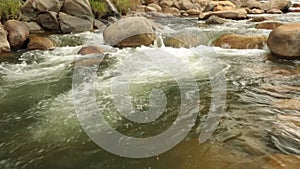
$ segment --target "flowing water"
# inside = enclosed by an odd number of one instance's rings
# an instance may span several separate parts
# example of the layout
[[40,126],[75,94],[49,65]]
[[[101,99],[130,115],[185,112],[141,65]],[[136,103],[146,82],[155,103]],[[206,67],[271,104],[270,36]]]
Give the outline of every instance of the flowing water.
[[[198,27],[199,23],[196,19],[189,18],[185,19],[171,18],[163,19],[153,18],[165,27],[163,34],[176,31],[199,32],[200,36],[206,38],[202,45],[191,49],[165,47],[161,45],[131,49],[114,49],[104,45],[102,31],[68,35],[53,35],[52,38],[58,41],[58,47],[51,51],[29,51],[24,53],[16,54],[17,61],[12,62],[2,62],[0,66],[0,168],[7,169],[21,168],[32,169],[55,168],[106,169],[162,169],[171,168],[175,169],[246,168],[261,168],[264,164],[262,158],[275,153],[285,153],[300,154],[299,114],[300,92],[300,62],[277,59],[271,56],[267,48],[261,50],[255,49],[242,50],[214,48],[208,47],[210,40],[223,33],[230,32],[245,34],[268,35],[270,30],[258,30],[254,28],[255,24],[247,21],[234,21],[220,26]],[[76,54],[82,46],[91,44],[101,45],[106,51],[105,56],[96,71],[91,73],[77,71],[76,76],[85,77],[94,73],[95,77],[92,85],[78,84],[79,92],[88,93],[91,86],[95,92],[96,109],[100,110],[111,127],[126,135],[139,138],[145,138],[157,135],[165,131],[172,126],[179,115],[180,107],[183,103],[182,98],[181,87],[176,76],[187,78],[183,73],[189,72],[197,87],[187,84],[183,87],[191,89],[200,96],[199,102],[185,103],[197,109],[195,121],[188,121],[188,126],[183,126],[177,133],[188,132],[187,136],[175,147],[159,155],[152,157],[139,159],[122,157],[110,153],[96,145],[87,135],[84,131],[75,112],[82,107],[85,112],[94,112],[95,108],[83,97],[74,96],[74,73],[77,65],[84,67],[89,67],[99,62],[100,56],[95,55],[81,56]],[[159,102],[167,101],[162,114],[157,120],[150,123],[135,123],[121,116],[118,111],[123,105],[118,103],[123,99],[120,93],[114,94],[111,86],[117,91],[122,89],[122,83],[114,84],[114,80],[119,77],[130,78],[130,84],[127,91],[134,108],[141,111],[151,109],[151,92],[153,88],[165,94]],[[226,91],[226,98],[224,112],[218,122],[219,125],[207,142],[200,144],[198,139],[213,104],[213,88],[212,79],[217,72],[225,75],[223,86]],[[291,13],[286,15],[271,15],[278,20],[285,22],[291,22],[300,21],[300,15]],[[96,128],[106,137],[106,128],[100,121]],[[223,64],[221,69],[213,63],[216,59]],[[207,70],[213,70],[213,75]],[[221,93],[225,91],[216,91]]]

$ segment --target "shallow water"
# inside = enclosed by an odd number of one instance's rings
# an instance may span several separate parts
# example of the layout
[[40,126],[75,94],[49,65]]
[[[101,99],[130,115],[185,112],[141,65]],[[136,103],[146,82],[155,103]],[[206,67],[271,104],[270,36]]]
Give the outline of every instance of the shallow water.
[[[264,163],[263,157],[277,153],[299,153],[299,132],[297,125],[285,126],[277,125],[285,117],[299,118],[299,107],[295,106],[298,102],[300,91],[299,81],[300,71],[300,62],[277,59],[271,56],[267,48],[261,50],[255,49],[244,50],[226,49],[204,46],[200,46],[190,49],[152,46],[133,49],[111,49],[104,45],[101,31],[93,33],[84,33],[72,35],[59,35],[51,37],[60,42],[59,47],[51,51],[35,51],[23,53],[16,63],[2,62],[0,66],[0,125],[0,167],[5,169],[22,168],[84,168],[88,169],[99,168],[161,169],[170,168],[186,169],[201,168],[205,169],[216,168],[260,168]],[[121,133],[135,138],[145,138],[157,135],[164,132],[173,125],[178,116],[183,120],[187,119],[187,123],[179,127],[177,134],[188,132],[187,136],[175,147],[159,155],[147,158],[138,159],[121,157],[108,152],[98,146],[89,138],[80,124],[80,115],[86,114],[78,114],[78,109],[88,112],[102,111],[108,124]],[[219,32],[232,32],[246,34],[255,34],[268,35],[269,30],[258,30],[254,28],[254,24],[246,21],[234,21],[223,26],[197,27],[197,20],[189,18],[185,19],[155,19],[167,28],[165,33],[180,31],[186,28],[204,32],[203,36],[210,38]],[[225,77],[223,86],[226,90],[225,111],[217,122],[218,126],[206,143],[200,144],[198,139],[211,109],[214,105],[212,95],[214,86],[213,79],[219,73],[223,73]],[[153,88],[163,92],[165,97],[153,97],[160,102],[153,103],[154,107],[159,109],[166,98],[164,110],[157,120],[150,123],[136,123],[122,117],[119,110],[126,106],[126,102],[122,102],[124,93],[123,86],[128,84],[129,98],[135,110],[143,111],[151,109],[149,97]],[[80,47],[89,44],[103,45],[107,52],[99,67],[88,69],[98,63],[100,56],[94,55],[84,57],[76,54]],[[300,15],[291,13],[284,15],[271,15],[283,21],[288,22],[300,21]],[[108,133],[105,124],[99,121],[95,128],[100,134],[100,138],[105,140]],[[196,110],[197,117],[190,120],[191,115],[179,116],[181,103],[187,112]],[[201,96],[196,102],[182,102],[183,96]],[[214,64],[217,58],[224,65],[221,69]],[[176,136],[161,141],[161,145],[167,144]],[[90,93],[95,95],[95,101],[87,99]],[[74,74],[77,70],[76,78],[86,81],[74,81]],[[295,100],[291,106],[285,102],[290,100]],[[96,79],[90,79],[89,75],[94,75]],[[81,61],[77,59],[84,59],[88,62]],[[183,83],[177,83],[184,79]],[[90,105],[97,103],[95,107]],[[210,74],[209,70],[215,73]],[[190,75],[188,79],[186,73]]]

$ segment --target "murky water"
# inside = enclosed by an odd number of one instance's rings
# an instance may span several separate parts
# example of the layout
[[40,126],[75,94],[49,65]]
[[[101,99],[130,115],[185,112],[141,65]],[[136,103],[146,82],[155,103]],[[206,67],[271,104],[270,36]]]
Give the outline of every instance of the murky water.
[[[95,73],[96,77],[92,84],[95,94],[97,109],[103,113],[110,126],[121,133],[138,138],[145,138],[157,135],[164,132],[173,125],[179,114],[182,96],[180,85],[175,77],[184,74],[186,68],[197,84],[197,90],[191,90],[200,96],[199,102],[189,105],[198,107],[196,121],[187,121],[192,130],[187,130],[186,126],[179,126],[183,128],[178,133],[189,131],[188,135],[177,146],[162,154],[148,158],[137,159],[121,157],[110,153],[97,146],[86,134],[80,124],[76,114],[74,104],[79,104],[87,112],[97,111],[82,97],[74,97],[72,86],[74,66],[77,59],[88,59],[87,63],[80,61],[75,64],[90,66],[95,63],[87,57],[96,58],[100,56],[80,56],[76,54],[81,46],[91,44],[104,45],[101,31],[94,33],[85,33],[52,37],[60,42],[59,47],[51,51],[35,51],[22,53],[17,63],[2,62],[0,66],[0,134],[0,168],[6,169],[21,168],[31,169],[54,168],[72,168],[91,169],[96,168],[123,169],[161,169],[172,168],[176,169],[249,168],[261,168],[265,162],[264,157],[277,153],[285,153],[300,154],[299,132],[300,74],[300,62],[276,59],[270,56],[268,49],[258,50],[242,50],[213,48],[205,46],[199,46],[191,49],[164,47],[141,47],[134,49],[126,49],[118,50],[103,46],[107,51],[105,58]],[[117,96],[112,93],[111,87],[115,78],[128,76],[132,76],[128,90],[130,100],[136,110],[144,111],[151,108],[149,99],[152,89],[163,91],[167,100],[163,114],[154,122],[143,124],[131,122],[121,116],[114,100]],[[225,110],[220,119],[218,127],[206,143],[199,145],[198,138],[212,104],[212,86],[209,71],[217,67],[211,63],[215,59],[219,59],[223,65],[222,69],[215,70],[225,74],[226,99]],[[197,27],[197,19],[177,19],[171,18],[162,20],[155,19],[166,27],[166,33],[180,31],[187,28],[196,31],[203,32],[209,38],[220,32],[232,32],[246,34],[257,34],[268,35],[269,30],[258,30],[254,28],[255,24],[245,21],[234,21],[223,26]],[[300,14],[292,14],[285,15],[271,15],[278,19],[287,22],[300,21]],[[101,123],[97,125],[97,130],[105,136],[106,129]],[[79,83],[80,92],[89,93],[89,87]],[[156,67],[150,63],[164,64],[165,70]],[[116,90],[121,89],[123,83],[117,83]],[[193,89],[191,85],[184,84],[186,89]],[[85,73],[78,75],[84,77],[90,75]],[[129,59],[136,56],[141,56],[134,60]],[[180,63],[187,66],[181,68]],[[200,50],[200,57],[196,55]],[[171,58],[163,55],[171,56],[177,59]],[[283,123],[288,121],[292,123]]]

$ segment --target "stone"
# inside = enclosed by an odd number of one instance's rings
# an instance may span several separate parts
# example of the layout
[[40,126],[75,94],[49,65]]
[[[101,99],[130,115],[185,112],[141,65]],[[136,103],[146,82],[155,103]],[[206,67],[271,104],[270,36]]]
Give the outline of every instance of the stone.
[[180,6],[179,10],[184,10],[195,9],[195,7],[193,3],[188,0],[181,0],[178,2],[179,8]]
[[157,24],[156,24],[152,21],[143,17],[126,17],[128,18],[123,18],[114,23],[110,25],[105,29],[103,34],[105,42],[110,45],[112,46],[123,47],[134,47],[143,45],[146,46],[153,44],[156,38],[155,30],[159,28]]
[[265,29],[272,30],[282,25],[283,25],[283,23],[277,22],[262,22],[264,23],[260,23],[256,25],[256,29]]
[[209,5],[213,7],[213,11],[221,11],[232,10],[236,9],[236,5],[233,3],[229,1],[211,1],[210,0]]
[[267,37],[263,36],[251,36],[247,35],[231,34],[226,34],[216,39],[213,44],[216,46],[224,48],[235,49],[261,49],[265,46],[267,39]]
[[255,9],[253,8],[258,9],[263,9],[263,7],[261,3],[255,0],[248,0],[246,6],[251,9]]
[[35,0],[27,0],[23,5],[21,8],[21,10],[22,14],[30,18],[30,20],[35,21],[38,14],[38,11],[36,9],[36,5]]
[[2,24],[0,22],[0,53],[5,53],[10,52],[10,45],[7,38],[8,33],[7,32],[4,28]]
[[78,32],[89,31],[93,29],[93,22],[91,22],[88,20],[87,20],[80,18],[74,16],[68,15],[62,12],[59,13],[59,18],[60,28],[63,34],[64,33],[74,33]]
[[266,158],[266,162],[262,167],[262,169],[298,169],[300,165],[300,156],[299,156],[292,154],[273,154],[267,157]]
[[156,8],[151,7],[147,6],[147,8],[146,6],[144,10],[146,11],[144,12],[157,12]]
[[102,29],[106,27],[106,25],[102,22],[99,20],[95,19],[93,23],[93,28],[96,29]]
[[226,21],[226,20],[217,16],[213,15],[209,17],[205,22],[207,24],[223,24],[228,21]]
[[47,12],[49,11],[58,12],[60,11],[63,4],[62,1],[58,0],[34,0],[35,6],[36,6],[36,10],[39,12]]
[[162,12],[162,8],[157,4],[151,3],[153,4],[149,4],[148,7],[150,7],[155,8],[157,12]]
[[98,46],[85,46],[87,47],[82,47],[78,52],[78,54],[82,55],[95,54],[103,54],[104,52],[102,48]]
[[280,10],[284,12],[288,10],[288,7],[289,9],[292,5],[291,1],[289,0],[269,0],[269,1],[263,4],[263,6],[262,6],[265,11],[271,10],[272,9],[276,9]]
[[30,31],[30,34],[43,33],[45,32],[43,28],[36,22],[24,22],[24,24],[26,24]]
[[222,18],[231,19],[237,19],[235,20],[242,19],[246,19],[247,17],[247,11],[244,9],[237,9],[233,10],[221,11],[209,12],[205,12],[200,14],[198,19],[202,20],[205,19],[209,18],[210,16],[215,15]]
[[250,19],[249,21],[252,22],[262,22],[268,20],[272,20],[272,18],[263,16],[259,17],[255,17]]
[[285,24],[278,27],[272,31],[271,32],[268,39],[267,43],[269,48],[270,48],[271,52],[279,56],[289,59],[295,59],[300,58],[300,47],[299,49],[300,43],[300,23],[288,23],[290,24]]
[[89,1],[90,0],[65,0],[64,3],[63,7],[61,11],[69,15],[86,20],[90,20],[88,21],[92,22],[94,18],[91,7]]
[[7,30],[8,34],[8,40],[10,44],[11,48],[13,48],[17,49],[22,48],[26,40],[28,39],[29,35],[29,28],[23,22],[15,20],[8,20],[4,25],[5,30]]
[[171,7],[173,4],[173,0],[161,0],[163,1],[159,1],[161,2],[159,3],[162,8],[163,9]]
[[45,37],[30,37],[29,40],[29,44],[28,42],[27,48],[30,50],[47,50],[52,49],[54,48],[54,44],[53,43],[49,38]]
[[266,12],[263,10],[254,8],[254,9],[249,10],[249,12],[247,13],[252,14],[262,14]]
[[281,10],[277,9],[273,9],[269,10],[265,13],[272,14],[282,14],[283,12]]
[[57,17],[58,14],[56,12],[52,12],[50,11],[48,12],[39,14],[37,18],[37,22],[45,29],[48,30],[55,32],[60,32],[60,28],[59,23]]
[[169,14],[171,14],[173,16],[181,16],[181,14],[179,10],[180,9],[178,9],[174,7],[169,7],[171,8],[165,8],[163,12]]
[[198,15],[202,12],[197,9],[190,9],[185,12],[190,16],[200,16]]

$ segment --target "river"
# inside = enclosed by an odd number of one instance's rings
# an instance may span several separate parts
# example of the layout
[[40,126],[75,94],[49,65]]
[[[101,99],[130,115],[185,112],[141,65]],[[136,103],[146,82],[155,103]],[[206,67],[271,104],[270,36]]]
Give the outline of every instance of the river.
[[[168,168],[181,169],[243,168],[260,168],[263,162],[263,157],[277,153],[285,153],[300,154],[299,131],[299,126],[284,126],[278,131],[276,127],[280,126],[280,117],[292,116],[292,120],[297,120],[300,109],[297,105],[300,101],[300,62],[278,59],[271,56],[268,48],[240,50],[209,47],[209,40],[197,47],[188,49],[165,47],[160,42],[156,45],[149,47],[114,49],[104,45],[101,29],[97,31],[70,35],[54,35],[50,36],[58,42],[58,47],[51,51],[37,51],[17,52],[15,63],[5,62],[0,63],[0,107],[0,169],[69,169],[73,168],[88,169],[164,169]],[[79,116],[76,110],[83,106],[85,112],[95,112],[94,108],[89,101],[74,94],[74,89],[78,90],[74,84],[74,72],[77,64],[87,64],[76,60],[85,58],[76,53],[83,45],[100,45],[107,50],[105,57],[96,70],[92,84],[98,109],[103,113],[106,121],[116,130],[131,137],[145,138],[157,135],[164,132],[173,125],[179,114],[182,98],[182,88],[175,77],[185,72],[181,64],[186,65],[189,72],[197,87],[185,84],[187,88],[192,90],[200,98],[198,102],[193,102],[196,113],[195,119],[187,122],[189,127],[185,126],[178,133],[187,132],[187,136],[178,144],[167,151],[155,156],[146,158],[131,158],[115,155],[101,148],[90,139],[80,124]],[[128,92],[134,108],[141,111],[150,109],[149,97],[153,88],[163,91],[167,100],[164,111],[157,121],[149,123],[135,123],[123,118],[118,112],[120,105],[116,106],[115,95],[111,89],[114,79],[122,76],[126,77],[132,76]],[[220,33],[229,32],[258,35],[268,35],[271,30],[259,30],[254,28],[255,23],[245,21],[232,21],[223,25],[216,25],[205,27],[197,26],[202,22],[192,18],[152,18],[157,22],[161,23],[165,28],[163,34],[186,30],[190,32],[200,32],[202,37],[209,39]],[[215,92],[224,93],[224,111],[215,122],[219,125],[205,143],[199,143],[198,139],[214,101],[213,94],[214,83],[212,79],[215,73],[222,73],[225,77],[220,80],[221,86],[217,89],[226,89]],[[300,14],[294,13],[271,16],[284,23],[291,22],[300,22]],[[97,129],[106,137],[106,128],[99,122]],[[83,85],[80,91],[84,93],[89,91],[88,87]],[[216,60],[222,64],[221,68],[213,64]],[[115,90],[122,88],[121,84],[115,84]],[[156,66],[150,63],[155,63],[162,69],[151,69]],[[292,107],[285,103],[289,101],[293,102]],[[88,76],[79,72],[76,76]],[[176,59],[170,59],[170,55]]]

